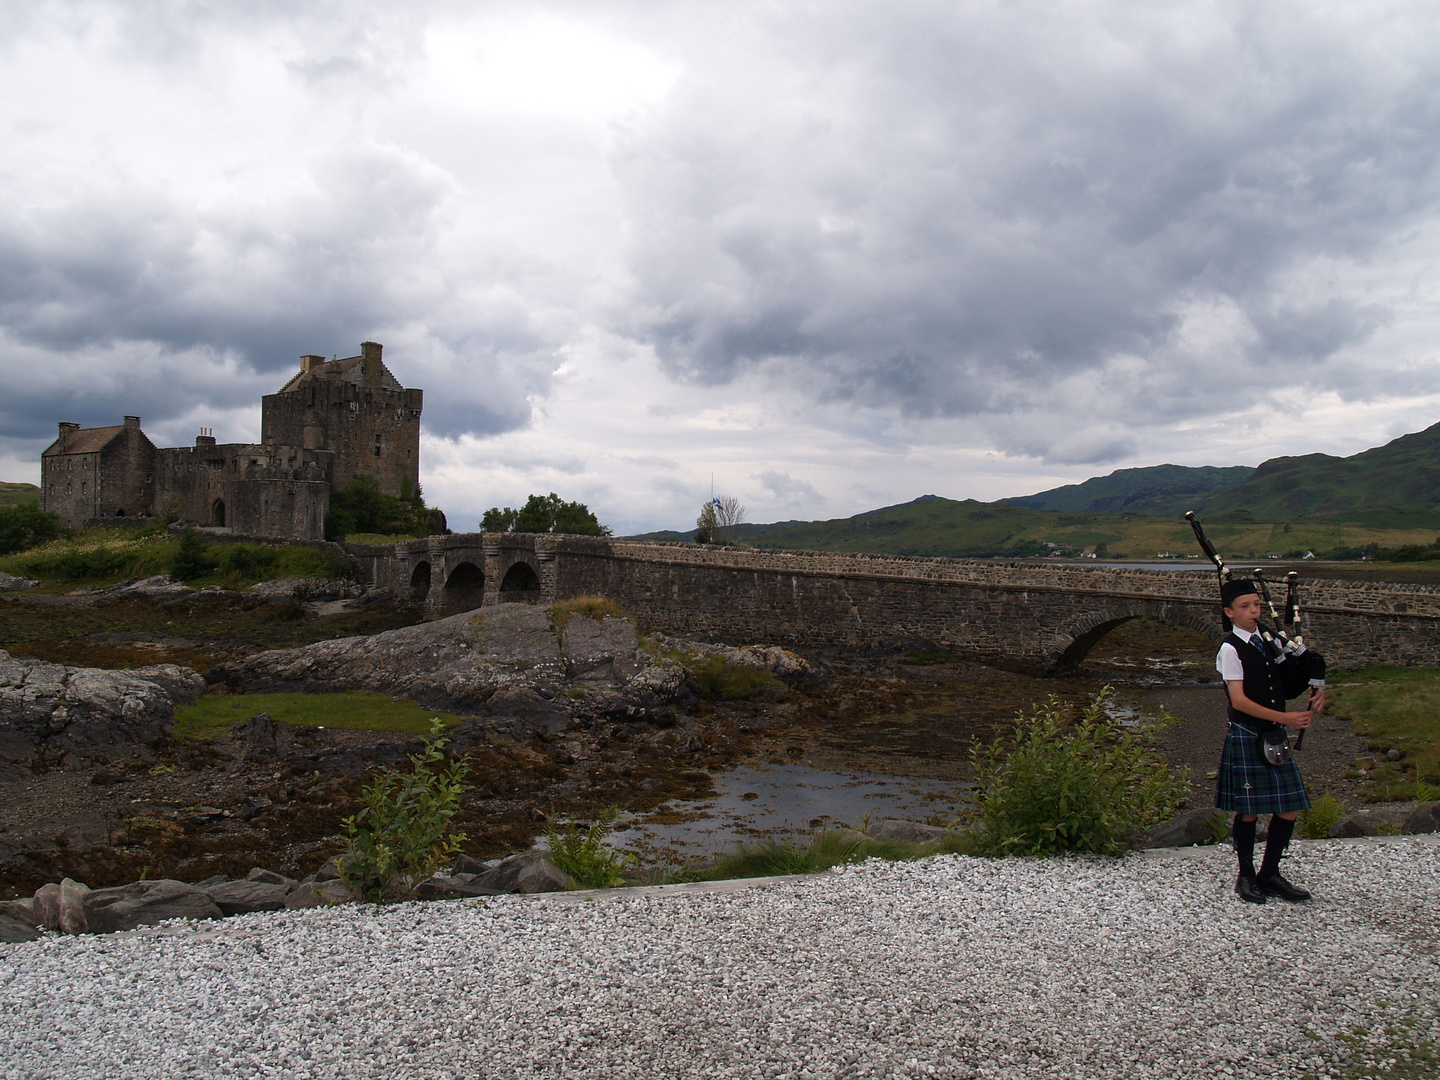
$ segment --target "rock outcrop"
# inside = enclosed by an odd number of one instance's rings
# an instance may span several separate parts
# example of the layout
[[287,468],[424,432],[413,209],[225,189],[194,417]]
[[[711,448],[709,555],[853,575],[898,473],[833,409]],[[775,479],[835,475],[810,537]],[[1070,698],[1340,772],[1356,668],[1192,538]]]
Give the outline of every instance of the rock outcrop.
[[205,692],[205,680],[191,669],[168,664],[123,671],[76,667],[13,657],[0,649],[0,762],[26,766],[40,759],[71,765],[148,754],[148,746],[167,734],[177,705],[189,704]]
[[631,720],[671,703],[686,678],[683,667],[673,661],[657,658],[641,648],[633,624],[624,618],[574,616],[558,628],[545,608],[523,604],[504,604],[374,635],[342,639],[258,654],[238,663],[212,669],[206,679],[248,691],[308,691],[371,690],[409,697],[429,707],[493,717],[499,727],[559,729],[574,719],[614,715]]

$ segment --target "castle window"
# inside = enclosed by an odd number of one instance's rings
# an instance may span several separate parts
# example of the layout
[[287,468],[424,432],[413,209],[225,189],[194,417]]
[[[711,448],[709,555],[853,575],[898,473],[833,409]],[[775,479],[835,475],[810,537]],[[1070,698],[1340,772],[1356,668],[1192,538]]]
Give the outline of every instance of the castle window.
[[382,453],[382,436],[378,432],[375,436],[374,456],[378,458]]
[[67,482],[65,494],[70,495],[73,493],[73,485]]

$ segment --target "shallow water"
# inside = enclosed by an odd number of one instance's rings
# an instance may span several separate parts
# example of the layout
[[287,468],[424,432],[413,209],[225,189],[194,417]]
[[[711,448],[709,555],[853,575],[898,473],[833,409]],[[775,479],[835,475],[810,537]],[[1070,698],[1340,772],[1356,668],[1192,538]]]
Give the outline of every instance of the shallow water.
[[741,843],[752,844],[768,839],[803,838],[818,828],[860,824],[864,818],[900,817],[918,821],[950,819],[964,798],[968,785],[942,780],[829,772],[801,764],[745,765],[715,776],[716,797],[704,800],[671,802],[660,810],[623,819],[613,838],[614,845],[638,853],[646,863],[675,862],[717,853]]

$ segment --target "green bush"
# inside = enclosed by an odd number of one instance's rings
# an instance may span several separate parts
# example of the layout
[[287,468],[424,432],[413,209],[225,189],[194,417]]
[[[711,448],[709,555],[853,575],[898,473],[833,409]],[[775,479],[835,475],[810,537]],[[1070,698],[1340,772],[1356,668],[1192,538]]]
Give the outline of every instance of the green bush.
[[244,578],[261,578],[275,567],[280,558],[276,548],[255,544],[239,543],[225,546],[221,549],[217,562],[221,573],[226,575],[237,574]]
[[364,533],[394,536],[403,535],[430,535],[432,511],[424,505],[423,493],[418,484],[413,492],[406,491],[399,497],[383,494],[376,476],[360,474],[349,479],[339,493],[332,498],[325,522],[325,539],[335,541],[355,533]]
[[450,822],[459,808],[468,767],[458,760],[441,767],[447,742],[442,721],[436,717],[421,751],[410,756],[411,771],[384,769],[363,792],[364,808],[343,821],[349,845],[341,861],[341,876],[364,900],[379,901],[399,899],[451,860],[465,837],[463,833],[449,834]]
[[551,533],[602,536],[608,536],[612,530],[600,523],[584,503],[564,501],[553,491],[547,496],[532,494],[521,509],[492,507],[484,513],[481,524],[485,532]]
[[1344,815],[1343,807],[1331,794],[1326,793],[1314,802],[1311,807],[1300,812],[1297,823],[1301,836],[1312,839],[1321,839],[1328,838],[1333,827]]
[[727,663],[717,655],[707,655],[699,658],[687,657],[683,660],[685,667],[698,681],[702,695],[708,698],[719,698],[725,700],[738,700],[747,698],[762,686],[783,685],[768,668],[753,668]]
[[210,554],[210,545],[196,529],[187,528],[181,535],[177,549],[171,563],[170,572],[171,576],[178,581],[188,581],[202,577],[212,572],[216,567],[216,559]]
[[1125,729],[1107,718],[1104,709],[1108,686],[1090,702],[1078,723],[1067,723],[1060,702],[1053,697],[1029,716],[1019,715],[1014,732],[974,751],[971,757],[977,773],[978,853],[988,855],[1037,855],[1073,851],[1115,855],[1126,850],[1136,832],[1169,816],[1188,789],[1188,777],[1172,772],[1141,732]]
[[57,515],[42,510],[37,503],[16,505],[0,505],[0,555],[6,555],[25,550],[58,538],[66,534],[67,530]]
[[588,829],[582,830],[572,822],[562,833],[552,821],[547,824],[546,835],[551,861],[575,880],[578,886],[585,888],[612,888],[623,883],[621,871],[634,857],[605,847],[604,842],[611,832],[619,814],[618,806],[611,806]]

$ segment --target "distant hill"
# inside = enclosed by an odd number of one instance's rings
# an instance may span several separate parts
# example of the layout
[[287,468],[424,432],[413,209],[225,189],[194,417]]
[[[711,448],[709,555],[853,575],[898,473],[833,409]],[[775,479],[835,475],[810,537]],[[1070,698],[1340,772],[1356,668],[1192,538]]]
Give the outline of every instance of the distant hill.
[[1345,458],[1319,453],[1296,457],[1278,457],[1263,462],[1245,482],[1215,495],[1200,509],[1201,515],[1226,516],[1238,521],[1269,521],[1322,520],[1391,528],[1440,528],[1440,423],[1417,433],[1404,435],[1384,445]]
[[1176,516],[1209,502],[1222,492],[1240,485],[1257,471],[1247,466],[1217,467],[1213,466],[1189,467],[1166,464],[1157,466],[1116,470],[1108,475],[1022,497],[1001,500],[1011,505],[1035,509],[1075,512],[1140,513],[1162,516]]
[[40,488],[34,484],[22,483],[0,482],[0,505],[21,505],[38,503],[40,496]]

